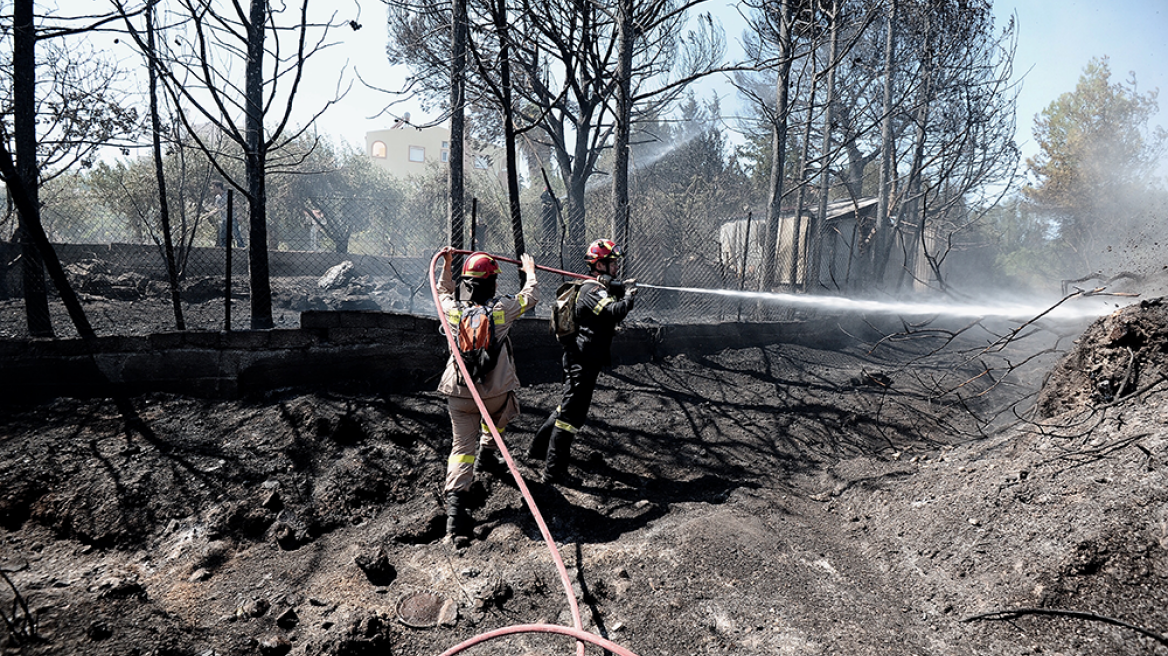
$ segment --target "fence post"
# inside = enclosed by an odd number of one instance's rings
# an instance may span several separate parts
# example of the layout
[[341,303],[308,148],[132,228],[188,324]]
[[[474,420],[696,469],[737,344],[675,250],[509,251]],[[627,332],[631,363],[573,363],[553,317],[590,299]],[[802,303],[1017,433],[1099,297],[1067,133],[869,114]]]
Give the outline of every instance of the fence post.
[[233,251],[232,244],[234,223],[233,210],[233,195],[234,189],[228,189],[226,199],[226,217],[227,227],[225,245],[225,282],[224,293],[225,307],[224,330],[229,332],[231,328],[232,280],[232,269]]

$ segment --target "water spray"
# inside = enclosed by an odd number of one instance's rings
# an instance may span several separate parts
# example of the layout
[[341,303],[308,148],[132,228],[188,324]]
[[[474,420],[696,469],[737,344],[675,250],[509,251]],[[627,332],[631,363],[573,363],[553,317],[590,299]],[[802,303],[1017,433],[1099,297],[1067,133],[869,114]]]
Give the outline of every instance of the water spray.
[[942,315],[954,317],[1024,319],[1042,316],[1056,319],[1073,320],[1100,317],[1113,311],[1102,301],[1071,307],[1063,304],[1069,297],[1046,305],[1014,303],[986,304],[976,303],[971,304],[865,300],[834,296],[782,293],[754,292],[719,289],[660,286],[637,281],[637,287],[684,293],[692,293],[726,297],[772,304],[832,311],[886,314],[901,316],[929,316]]
[[[944,316],[966,318],[1030,319],[1038,317],[1070,321],[1096,318],[1111,313],[1115,309],[1098,296],[1099,289],[1070,295],[1046,304],[1036,303],[963,303],[884,301],[857,299],[839,296],[748,291],[656,285],[637,281],[637,287],[671,292],[699,294],[779,305],[828,311],[880,314],[908,317]],[[536,269],[564,276],[594,281],[594,276],[561,270],[537,264]],[[519,260],[492,254],[498,260],[519,265]],[[456,253],[472,253],[456,249]],[[1072,300],[1076,301],[1074,305],[1066,304]]]

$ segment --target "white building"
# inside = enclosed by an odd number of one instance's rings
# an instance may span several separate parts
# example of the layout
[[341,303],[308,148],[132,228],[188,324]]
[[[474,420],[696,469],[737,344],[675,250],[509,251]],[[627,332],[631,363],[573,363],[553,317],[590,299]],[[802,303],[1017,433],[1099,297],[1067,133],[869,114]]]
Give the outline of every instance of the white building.
[[[400,178],[423,174],[429,165],[450,163],[450,129],[443,126],[437,126],[421,128],[412,126],[405,121],[399,121],[389,129],[366,132],[366,154],[379,164]],[[468,174],[474,172],[486,172],[502,177],[505,167],[504,155],[500,149],[490,148],[475,150],[467,148],[465,158]]]

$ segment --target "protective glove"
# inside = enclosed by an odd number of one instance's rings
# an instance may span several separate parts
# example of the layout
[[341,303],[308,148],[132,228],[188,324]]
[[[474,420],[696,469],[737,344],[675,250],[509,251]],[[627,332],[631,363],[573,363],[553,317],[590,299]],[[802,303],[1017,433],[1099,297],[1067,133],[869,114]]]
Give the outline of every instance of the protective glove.
[[637,283],[636,279],[628,279],[623,281],[623,285],[626,296],[631,297],[635,296],[638,290]]
[[614,279],[610,276],[606,274],[602,274],[597,277],[598,282],[602,284],[608,293],[617,298],[622,297],[624,292],[623,282]]

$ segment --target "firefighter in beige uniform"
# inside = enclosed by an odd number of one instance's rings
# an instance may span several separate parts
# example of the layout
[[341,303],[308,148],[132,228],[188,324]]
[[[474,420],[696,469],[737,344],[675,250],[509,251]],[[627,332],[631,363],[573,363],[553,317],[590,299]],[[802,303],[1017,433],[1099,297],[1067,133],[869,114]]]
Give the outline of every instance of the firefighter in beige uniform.
[[[538,303],[538,290],[534,260],[528,253],[521,256],[521,266],[527,281],[518,294],[496,297],[496,283],[500,265],[486,253],[474,253],[466,258],[462,271],[463,284],[469,291],[469,301],[456,301],[451,268],[453,251],[447,247],[443,252],[444,263],[438,284],[439,301],[451,326],[457,328],[462,311],[472,304],[488,306],[494,325],[494,341],[502,346],[496,364],[484,377],[482,383],[473,383],[499,433],[502,434],[508,422],[519,414],[516,392],[520,385],[508,336],[513,322]],[[459,543],[468,541],[472,528],[467,506],[467,492],[474,478],[476,467],[476,444],[479,449],[479,460],[495,459],[496,448],[491,435],[452,354],[447,363],[438,390],[447,396],[453,436],[444,489],[447,506],[447,536]]]

